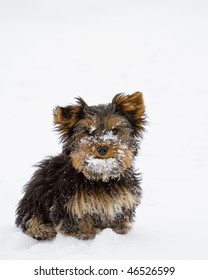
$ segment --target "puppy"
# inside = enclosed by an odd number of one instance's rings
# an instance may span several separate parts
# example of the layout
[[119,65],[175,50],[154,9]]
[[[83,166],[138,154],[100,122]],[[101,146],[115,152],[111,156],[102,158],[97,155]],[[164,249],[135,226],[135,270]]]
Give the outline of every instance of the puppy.
[[16,215],[16,224],[28,235],[38,240],[51,239],[59,232],[67,236],[71,236],[81,239],[92,239],[101,229],[110,228],[118,234],[125,234],[131,229],[135,214],[135,209],[140,202],[141,194],[140,180],[134,169],[133,164],[145,126],[145,109],[142,92],[136,92],[131,95],[117,94],[109,104],[94,106],[88,106],[82,98],[77,98],[77,104],[64,107],[57,106],[54,110],[54,123],[61,136],[61,140],[63,144],[62,152],[58,155],[49,157],[45,159],[37,165],[37,169],[32,178],[26,185],[24,189],[25,193],[17,208]]

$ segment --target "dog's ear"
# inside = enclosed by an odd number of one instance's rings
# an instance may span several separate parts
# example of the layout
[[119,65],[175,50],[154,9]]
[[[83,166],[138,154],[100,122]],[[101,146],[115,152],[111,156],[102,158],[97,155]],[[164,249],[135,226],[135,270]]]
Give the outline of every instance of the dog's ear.
[[83,116],[84,112],[88,107],[88,106],[82,98],[78,97],[77,100],[77,104],[64,107],[57,106],[53,111],[54,119],[54,124],[59,132],[61,133],[63,137],[68,135],[73,127]]
[[136,92],[130,95],[118,94],[113,98],[112,103],[115,104],[116,108],[116,112],[117,112],[127,117],[127,118],[131,123],[137,136],[142,136],[142,134],[140,134],[144,131],[145,119],[145,107],[143,98],[143,94],[140,92]]

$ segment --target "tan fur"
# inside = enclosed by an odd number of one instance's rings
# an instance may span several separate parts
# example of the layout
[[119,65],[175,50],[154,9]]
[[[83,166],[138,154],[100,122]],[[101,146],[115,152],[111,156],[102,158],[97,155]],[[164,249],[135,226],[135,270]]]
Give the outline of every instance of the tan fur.
[[65,117],[63,112],[63,108],[58,106],[54,109],[54,125],[59,125],[61,134],[63,134],[67,133],[70,128],[77,123],[79,119],[78,116],[83,109],[84,108],[84,104],[80,104],[78,105],[74,105],[66,107],[66,108],[70,108],[70,117]]
[[125,128],[125,127],[127,123],[127,122],[126,118],[124,118],[120,116],[109,116],[109,118],[107,118],[107,120],[106,124],[109,130],[113,129],[111,128],[121,127]]
[[132,115],[132,116],[135,120],[137,122],[136,125],[139,126],[143,125],[143,121],[141,118],[144,116],[145,112],[145,108],[144,104],[143,95],[141,92],[136,92],[131,95],[126,95],[118,94],[113,98],[112,102],[116,104],[120,109]]
[[112,219],[118,214],[123,212],[122,208],[131,209],[139,202],[137,197],[134,197],[125,187],[121,187],[115,186],[115,192],[116,194],[112,197],[106,193],[99,194],[92,190],[89,194],[81,191],[77,191],[77,192],[74,196],[74,198],[69,200],[69,202],[64,206],[69,215],[75,216],[79,218],[83,217],[85,215],[90,215],[97,214],[102,216],[106,216],[107,218]]
[[126,219],[127,220],[123,223],[122,228],[116,228],[116,225],[115,228],[113,229],[116,233],[121,234],[127,234],[132,228],[132,224],[129,220],[127,216]]
[[51,239],[55,237],[56,233],[56,232],[52,225],[50,224],[44,224],[43,221],[38,218],[34,217],[31,218],[31,219],[27,221],[26,225],[27,231],[26,229],[26,234],[36,239]]

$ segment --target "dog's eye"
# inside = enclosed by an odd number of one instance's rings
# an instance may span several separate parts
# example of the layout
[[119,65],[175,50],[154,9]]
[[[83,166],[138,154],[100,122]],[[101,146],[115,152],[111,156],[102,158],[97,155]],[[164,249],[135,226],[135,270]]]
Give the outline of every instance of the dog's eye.
[[93,126],[91,126],[88,128],[86,128],[86,132],[88,136],[94,136],[95,135],[96,127],[92,125]]
[[86,132],[88,136],[92,136],[92,131],[90,130],[86,130]]
[[94,135],[94,131],[90,129],[87,129],[86,132],[88,136],[93,136]]
[[112,128],[112,132],[114,136],[115,135],[118,133],[118,129],[116,128]]

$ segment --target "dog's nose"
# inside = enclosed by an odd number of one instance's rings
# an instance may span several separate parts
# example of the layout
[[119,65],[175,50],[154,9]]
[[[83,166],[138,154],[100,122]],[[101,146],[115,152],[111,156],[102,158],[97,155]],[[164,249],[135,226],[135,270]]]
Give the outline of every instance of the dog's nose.
[[98,153],[102,156],[106,155],[107,151],[108,151],[108,147],[104,146],[99,146],[97,149]]

